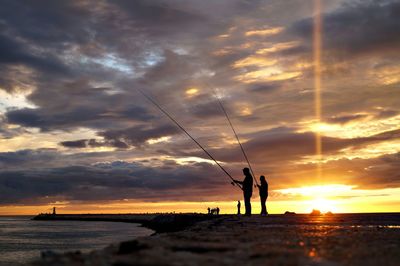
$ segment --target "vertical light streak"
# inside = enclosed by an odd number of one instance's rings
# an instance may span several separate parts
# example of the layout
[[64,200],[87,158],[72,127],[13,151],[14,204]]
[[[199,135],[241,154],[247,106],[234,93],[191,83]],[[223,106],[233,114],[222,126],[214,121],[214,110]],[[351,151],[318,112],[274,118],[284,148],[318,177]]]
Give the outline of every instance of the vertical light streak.
[[[313,50],[314,72],[314,91],[315,113],[315,118],[318,126],[321,122],[321,57],[322,43],[321,39],[322,33],[321,7],[321,0],[314,0],[314,9],[313,42]],[[316,177],[320,180],[322,173],[321,160],[322,162],[322,151],[321,132],[317,130],[315,134],[315,150],[317,158],[317,162]]]

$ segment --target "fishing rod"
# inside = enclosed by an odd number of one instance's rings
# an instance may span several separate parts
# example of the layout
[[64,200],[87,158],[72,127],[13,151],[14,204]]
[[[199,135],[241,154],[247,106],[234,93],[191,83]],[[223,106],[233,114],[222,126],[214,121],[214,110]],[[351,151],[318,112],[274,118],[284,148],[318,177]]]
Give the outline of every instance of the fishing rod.
[[253,176],[253,178],[257,186],[258,186],[258,183],[255,175],[248,158],[246,153],[235,130],[231,121],[226,110],[223,105],[221,100],[216,92],[216,91],[217,90],[213,89],[216,98],[217,98],[219,105],[221,108],[226,117],[233,132],[240,147],[246,161]]
[[139,89],[137,89],[145,98],[153,104],[163,113],[173,122],[191,139],[209,156],[220,168],[232,181],[231,184],[235,186],[235,185],[242,189],[242,187],[238,184],[236,182],[233,178],[211,154],[195,139],[191,136],[185,128],[184,128],[170,115],[152,98]]

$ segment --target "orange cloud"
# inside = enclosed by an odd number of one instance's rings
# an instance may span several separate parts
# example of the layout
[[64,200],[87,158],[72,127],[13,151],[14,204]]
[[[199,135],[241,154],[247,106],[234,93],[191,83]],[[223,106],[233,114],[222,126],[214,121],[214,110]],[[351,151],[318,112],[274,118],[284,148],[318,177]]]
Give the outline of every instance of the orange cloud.
[[269,28],[256,30],[252,30],[245,32],[245,36],[249,36],[247,37],[254,36],[268,36],[275,35],[283,31],[284,28],[282,27],[272,27],[274,28]]

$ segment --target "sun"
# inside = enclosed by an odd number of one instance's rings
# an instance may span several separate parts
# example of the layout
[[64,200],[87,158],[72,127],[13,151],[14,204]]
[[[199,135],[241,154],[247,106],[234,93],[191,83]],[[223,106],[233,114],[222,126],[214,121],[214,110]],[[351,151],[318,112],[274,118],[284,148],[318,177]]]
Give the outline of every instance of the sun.
[[303,212],[310,213],[314,209],[321,211],[323,213],[330,212],[334,213],[338,213],[343,211],[343,200],[340,200],[341,196],[347,196],[352,194],[353,190],[356,186],[352,185],[336,184],[326,184],[320,185],[298,187],[282,189],[276,191],[290,197],[299,197],[299,210]]
[[313,209],[321,211],[321,213],[325,213],[329,212],[336,213],[338,212],[338,208],[336,202],[333,200],[328,199],[324,198],[315,198],[309,202],[310,209],[309,211],[310,213]]

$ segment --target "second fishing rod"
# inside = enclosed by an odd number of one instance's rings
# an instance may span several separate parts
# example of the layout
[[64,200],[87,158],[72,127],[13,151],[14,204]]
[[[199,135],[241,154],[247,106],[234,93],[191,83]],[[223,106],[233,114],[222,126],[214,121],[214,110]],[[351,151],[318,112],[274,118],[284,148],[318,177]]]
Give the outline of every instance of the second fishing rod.
[[[248,165],[254,180],[256,184],[257,187],[258,185],[258,183],[256,177],[252,168],[250,162],[246,153],[241,142],[228,114],[220,98],[215,89],[212,89],[215,96],[219,104],[219,105],[223,112],[236,138],[237,142]],[[211,88],[208,84],[207,86],[211,89]]]

